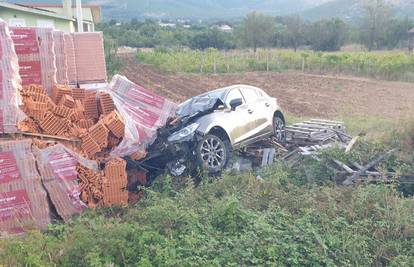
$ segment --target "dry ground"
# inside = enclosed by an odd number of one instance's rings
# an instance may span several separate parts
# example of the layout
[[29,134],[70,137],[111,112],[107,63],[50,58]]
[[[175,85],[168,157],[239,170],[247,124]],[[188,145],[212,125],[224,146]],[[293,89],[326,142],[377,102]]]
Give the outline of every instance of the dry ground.
[[164,74],[147,65],[138,64],[132,56],[124,57],[124,68],[121,73],[133,81],[173,100],[179,102],[208,90],[235,84],[248,84],[262,88],[270,95],[278,98],[282,108],[290,114],[300,117],[313,117],[336,118],[344,116],[369,117],[375,117],[387,119],[396,119],[409,117],[414,115],[414,84],[397,82],[390,82],[350,77],[344,77],[312,75],[295,72],[271,73],[260,72],[228,75],[192,75],[188,74],[172,75]]

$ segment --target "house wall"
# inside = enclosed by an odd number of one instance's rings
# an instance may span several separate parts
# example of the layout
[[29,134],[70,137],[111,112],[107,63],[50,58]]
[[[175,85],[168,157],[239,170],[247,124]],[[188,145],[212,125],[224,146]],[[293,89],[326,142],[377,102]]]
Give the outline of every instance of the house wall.
[[[94,18],[92,13],[92,9],[88,7],[84,7],[83,9],[82,7],[84,31],[87,32],[93,32],[95,27],[95,25]],[[60,14],[64,15],[64,11],[62,7],[56,7],[50,6],[52,7],[43,7],[41,8],[47,10]],[[75,18],[77,17],[76,8],[73,8],[72,11],[73,17]],[[77,24],[76,22],[74,23],[75,31],[77,31]]]
[[0,7],[0,18],[1,18],[8,23],[10,22],[10,19],[24,19],[27,27],[34,27],[38,26],[38,23],[42,23],[53,22],[55,29],[60,30],[67,32],[74,32],[74,26],[72,21],[46,16],[39,14],[34,14],[22,11],[5,8]]

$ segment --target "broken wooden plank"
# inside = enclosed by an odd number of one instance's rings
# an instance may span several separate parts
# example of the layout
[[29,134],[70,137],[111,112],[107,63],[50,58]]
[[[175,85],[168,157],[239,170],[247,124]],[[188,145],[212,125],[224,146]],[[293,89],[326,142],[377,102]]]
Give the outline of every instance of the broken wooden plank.
[[353,147],[357,142],[360,137],[361,136],[357,136],[353,138],[348,144],[345,150],[345,153],[349,153],[351,151]]
[[336,121],[321,119],[311,119],[312,122],[317,122],[326,123],[335,124],[344,125],[345,123],[341,121]]
[[366,165],[364,166],[358,171],[351,176],[346,179],[343,183],[343,185],[348,185],[348,186],[353,184],[355,180],[356,180],[362,175],[368,171],[368,170],[377,165],[382,161],[384,160],[399,150],[397,149],[393,149],[380,156]]
[[331,160],[346,171],[351,174],[354,174],[355,172],[354,170],[342,162],[338,160],[331,158]]
[[66,141],[74,142],[78,142],[82,141],[80,139],[76,139],[59,136],[43,134],[36,133],[22,132],[20,132],[20,131],[16,133],[26,136],[38,137],[42,139],[42,138],[49,139],[59,140]]

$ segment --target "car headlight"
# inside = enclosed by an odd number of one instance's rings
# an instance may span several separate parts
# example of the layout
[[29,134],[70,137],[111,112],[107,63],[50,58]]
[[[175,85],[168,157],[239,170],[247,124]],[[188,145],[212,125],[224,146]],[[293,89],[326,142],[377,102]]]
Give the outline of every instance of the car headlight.
[[174,133],[168,137],[168,141],[170,142],[174,142],[183,141],[183,140],[193,136],[195,132],[199,127],[200,126],[198,123],[194,123]]

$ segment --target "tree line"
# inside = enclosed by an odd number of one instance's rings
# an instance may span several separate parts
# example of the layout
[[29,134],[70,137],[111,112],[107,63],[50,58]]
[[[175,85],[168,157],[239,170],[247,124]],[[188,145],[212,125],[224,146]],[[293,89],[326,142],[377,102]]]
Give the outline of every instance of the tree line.
[[151,20],[141,21],[135,20],[119,25],[115,20],[100,25],[99,29],[103,31],[107,37],[115,41],[117,45],[141,48],[166,47],[187,47],[200,50],[211,48],[226,50],[238,48],[251,48],[255,51],[259,48],[291,48],[296,51],[299,47],[304,47],[319,51],[336,51],[346,44],[359,44],[365,46],[367,50],[392,49],[406,47],[408,42],[408,30],[414,27],[414,21],[406,17],[404,18],[394,16],[391,7],[383,0],[369,0],[364,2],[363,9],[363,15],[358,23],[349,23],[338,18],[324,19],[312,22],[306,21],[299,16],[281,17],[275,17],[255,12],[248,14],[242,21],[235,23],[222,23],[232,25],[233,32],[225,32],[215,25],[203,24],[195,24],[190,27],[178,24],[174,27],[163,27],[158,22]]

